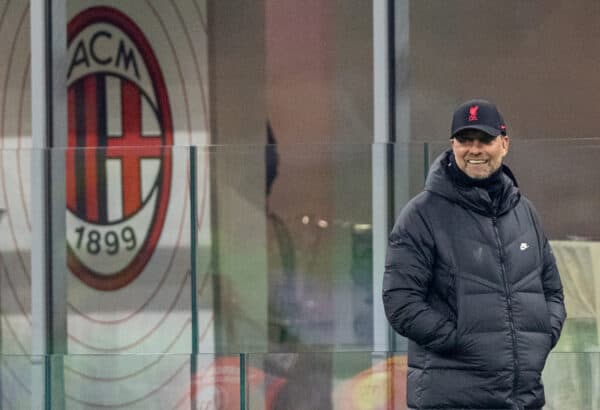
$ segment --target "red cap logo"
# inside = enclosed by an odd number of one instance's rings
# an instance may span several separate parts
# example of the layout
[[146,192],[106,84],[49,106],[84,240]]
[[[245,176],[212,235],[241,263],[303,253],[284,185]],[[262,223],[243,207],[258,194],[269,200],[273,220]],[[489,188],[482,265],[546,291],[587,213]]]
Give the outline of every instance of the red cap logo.
[[469,108],[469,116],[468,120],[471,121],[477,121],[478,119],[477,113],[479,108],[479,106],[478,105],[474,105]]

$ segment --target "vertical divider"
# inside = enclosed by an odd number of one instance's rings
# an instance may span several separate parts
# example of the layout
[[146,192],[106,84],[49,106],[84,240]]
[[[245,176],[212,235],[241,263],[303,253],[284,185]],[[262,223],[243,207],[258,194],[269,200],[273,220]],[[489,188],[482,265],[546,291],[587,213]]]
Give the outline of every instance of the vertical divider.
[[239,365],[240,371],[240,410],[246,410],[247,408],[246,397],[247,399],[246,378],[246,353],[240,353],[240,367]]
[[[65,218],[66,198],[64,179],[66,174],[63,148],[67,146],[67,81],[66,0],[30,0],[30,23],[31,67],[35,67],[31,72],[31,131],[32,139],[31,190],[31,320],[32,335],[31,339],[32,367],[32,410],[60,410],[65,409],[63,360],[67,352],[67,333],[66,282],[67,275]],[[58,149],[52,159],[52,151],[45,151],[52,148]]]
[[52,382],[51,384],[52,376],[52,355],[47,354],[43,356],[44,368],[44,388],[45,392],[44,409],[52,409]]
[[[199,344],[198,337],[198,316],[197,293],[197,146],[189,146],[189,178],[190,200],[190,261],[191,265],[190,269],[191,279],[191,316],[192,342],[190,366],[191,382],[195,384],[195,379],[197,371],[197,365]],[[192,389],[194,393],[191,398],[191,409],[196,410],[196,389]]]

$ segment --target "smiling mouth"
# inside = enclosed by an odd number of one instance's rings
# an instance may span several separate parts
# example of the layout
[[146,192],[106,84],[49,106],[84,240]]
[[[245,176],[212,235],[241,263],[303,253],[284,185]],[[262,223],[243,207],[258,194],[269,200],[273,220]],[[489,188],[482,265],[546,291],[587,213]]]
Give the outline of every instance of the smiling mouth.
[[488,161],[484,160],[467,160],[467,163],[476,165],[483,164],[484,164]]

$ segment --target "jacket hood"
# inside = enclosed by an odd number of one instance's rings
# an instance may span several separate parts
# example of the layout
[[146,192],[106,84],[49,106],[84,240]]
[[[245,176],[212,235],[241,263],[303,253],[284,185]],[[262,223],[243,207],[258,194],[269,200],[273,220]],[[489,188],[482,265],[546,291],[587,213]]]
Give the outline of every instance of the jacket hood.
[[486,190],[478,187],[462,187],[455,184],[449,174],[450,158],[453,150],[449,149],[438,157],[431,166],[425,184],[425,190],[444,197],[450,201],[483,215],[492,217],[501,215],[513,209],[520,200],[520,194],[515,176],[507,165],[502,164],[502,169],[501,182],[502,186],[498,198],[497,203],[493,204]]

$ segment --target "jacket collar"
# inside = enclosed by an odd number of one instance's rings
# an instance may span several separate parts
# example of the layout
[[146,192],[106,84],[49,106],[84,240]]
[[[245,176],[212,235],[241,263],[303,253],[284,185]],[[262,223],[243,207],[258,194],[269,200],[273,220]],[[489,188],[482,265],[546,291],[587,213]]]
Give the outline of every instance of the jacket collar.
[[477,187],[465,187],[455,184],[449,174],[450,158],[452,154],[452,150],[447,150],[434,161],[430,169],[425,185],[425,190],[437,194],[446,198],[451,201],[480,214],[490,217],[502,215],[514,208],[520,200],[520,194],[516,180],[513,173],[506,165],[502,164],[501,187],[495,204],[493,203],[487,191],[483,188]]

